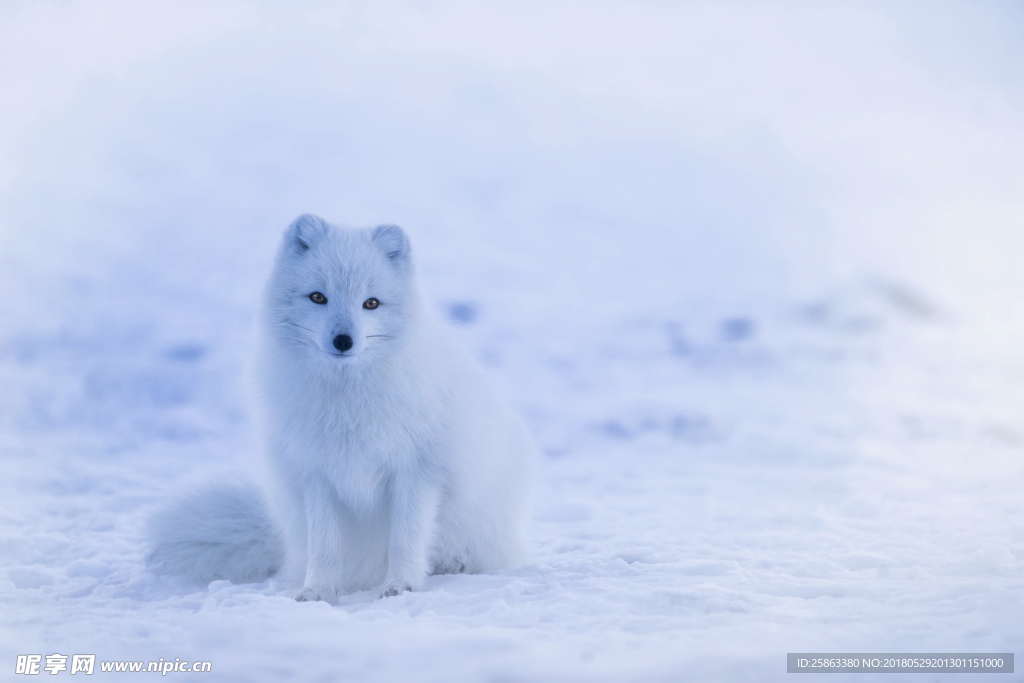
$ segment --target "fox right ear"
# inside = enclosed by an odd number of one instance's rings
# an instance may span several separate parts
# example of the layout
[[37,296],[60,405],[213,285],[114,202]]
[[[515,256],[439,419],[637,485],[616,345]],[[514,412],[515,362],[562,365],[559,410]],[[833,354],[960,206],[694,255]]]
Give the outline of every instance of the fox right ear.
[[380,225],[373,229],[371,236],[372,242],[382,250],[391,262],[400,263],[408,261],[410,247],[408,238],[402,228],[396,225]]
[[327,233],[328,225],[322,218],[312,214],[302,214],[291,223],[286,232],[286,240],[299,254],[306,251]]

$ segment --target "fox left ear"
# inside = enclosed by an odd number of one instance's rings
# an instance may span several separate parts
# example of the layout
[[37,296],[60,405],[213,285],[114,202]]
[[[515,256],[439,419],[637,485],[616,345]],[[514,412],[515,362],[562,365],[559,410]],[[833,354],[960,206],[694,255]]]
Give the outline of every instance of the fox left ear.
[[391,262],[402,263],[409,261],[410,243],[404,231],[398,225],[380,225],[373,230],[371,239],[385,254]]
[[311,214],[303,214],[296,218],[288,227],[285,238],[297,253],[302,253],[308,250],[315,244],[321,240],[328,231],[328,225],[321,217]]

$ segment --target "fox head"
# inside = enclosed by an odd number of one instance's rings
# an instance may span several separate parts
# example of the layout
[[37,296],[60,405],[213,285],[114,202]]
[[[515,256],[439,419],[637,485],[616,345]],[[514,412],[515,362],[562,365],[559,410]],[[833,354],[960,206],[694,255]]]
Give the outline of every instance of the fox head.
[[385,355],[400,344],[416,305],[409,240],[399,226],[384,225],[369,229],[341,229],[314,215],[301,215],[285,231],[267,291],[267,315],[273,337],[292,353],[309,355],[325,362],[341,364],[364,362]]

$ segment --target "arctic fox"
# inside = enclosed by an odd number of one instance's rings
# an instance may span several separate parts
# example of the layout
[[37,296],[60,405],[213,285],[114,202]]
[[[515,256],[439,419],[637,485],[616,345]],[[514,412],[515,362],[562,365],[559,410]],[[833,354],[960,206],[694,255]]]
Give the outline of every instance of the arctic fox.
[[429,573],[486,572],[517,563],[523,552],[523,520],[534,450],[522,425],[495,400],[479,373],[422,305],[416,285],[409,239],[397,225],[358,230],[338,228],[313,215],[302,215],[287,228],[266,290],[261,361],[273,505],[265,505],[257,491],[237,486],[223,486],[193,495],[153,519],[148,565],[155,570],[202,581],[221,578],[252,582],[276,573],[300,588],[295,599],[333,601],[346,592],[376,587],[382,597],[420,588]]

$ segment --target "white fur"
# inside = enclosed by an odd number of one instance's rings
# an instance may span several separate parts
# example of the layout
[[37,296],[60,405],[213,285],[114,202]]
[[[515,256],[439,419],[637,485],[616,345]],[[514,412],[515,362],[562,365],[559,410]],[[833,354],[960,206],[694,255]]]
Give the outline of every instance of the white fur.
[[159,573],[185,577],[204,584],[216,579],[226,579],[236,582],[251,582],[264,580],[276,572],[282,563],[284,551],[282,539],[267,513],[267,507],[256,487],[236,485],[216,485],[186,496],[151,519],[148,531],[152,544],[146,559],[150,568]]
[[[333,601],[342,593],[376,586],[384,596],[420,587],[428,573],[489,571],[508,566],[521,558],[524,505],[533,449],[520,423],[495,400],[475,366],[422,306],[415,283],[410,243],[401,229],[390,225],[368,230],[342,230],[312,216],[301,216],[287,230],[267,288],[262,359],[269,457],[274,483],[274,510],[285,539],[284,577],[302,586],[297,598]],[[339,355],[331,341],[341,333],[355,341],[350,351]],[[190,551],[208,555],[206,547],[188,548],[180,545],[162,554],[185,558]],[[326,296],[327,303],[319,306],[308,298],[314,290]],[[363,302],[372,296],[382,303],[374,310],[363,309]],[[204,567],[216,559],[203,556]]]

